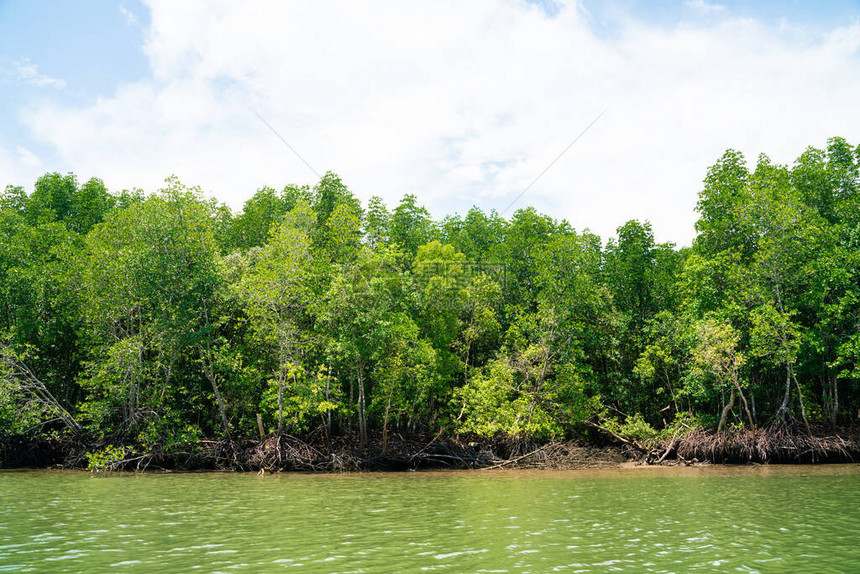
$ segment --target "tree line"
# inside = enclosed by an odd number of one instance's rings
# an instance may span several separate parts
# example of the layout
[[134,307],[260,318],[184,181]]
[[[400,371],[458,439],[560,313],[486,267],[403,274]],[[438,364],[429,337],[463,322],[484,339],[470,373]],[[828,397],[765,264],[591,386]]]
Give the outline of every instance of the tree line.
[[245,439],[268,433],[386,440],[390,433],[459,433],[546,441],[576,435],[592,425],[625,436],[647,437],[679,425],[730,430],[778,425],[807,433],[811,426],[854,424],[860,404],[860,148],[834,137],[823,150],[810,147],[790,166],[776,164],[763,154],[751,169],[741,153],[729,149],[707,172],[697,206],[697,235],[691,248],[656,242],[649,222],[628,221],[608,241],[527,207],[507,218],[477,208],[436,221],[412,194],[390,210],[378,196],[363,205],[334,173],[328,173],[313,187],[260,188],[238,214],[173,177],[155,194],[134,190],[111,193],[98,178],[80,184],[74,175],[45,174],[28,195],[22,187],[7,186],[0,199],[0,438],[82,436],[139,449],[185,449],[206,438]]

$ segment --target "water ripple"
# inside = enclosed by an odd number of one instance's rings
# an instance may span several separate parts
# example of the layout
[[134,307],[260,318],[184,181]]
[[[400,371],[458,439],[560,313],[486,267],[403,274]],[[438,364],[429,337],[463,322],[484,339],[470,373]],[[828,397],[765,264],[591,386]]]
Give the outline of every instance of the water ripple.
[[261,478],[252,475],[216,474],[122,475],[95,477],[80,473],[44,472],[0,472],[0,572],[31,571],[149,570],[264,571],[283,568],[315,572],[467,571],[478,572],[653,572],[735,570],[747,572],[798,571],[860,571],[860,546],[856,537],[860,523],[860,470],[857,466],[832,469],[710,469],[678,474],[629,470],[600,475],[569,473],[418,473],[382,475],[278,475]]

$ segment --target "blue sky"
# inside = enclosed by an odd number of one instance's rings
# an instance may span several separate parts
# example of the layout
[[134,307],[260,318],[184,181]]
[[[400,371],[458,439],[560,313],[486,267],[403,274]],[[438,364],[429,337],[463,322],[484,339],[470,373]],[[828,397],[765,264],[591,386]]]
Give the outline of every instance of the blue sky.
[[336,170],[359,196],[382,195],[391,206],[405,193],[416,193],[437,216],[478,206],[502,210],[606,107],[608,113],[514,205],[531,205],[606,236],[630,217],[651,220],[659,239],[690,243],[696,195],[706,169],[728,146],[743,150],[750,159],[762,151],[788,163],[808,145],[822,146],[835,134],[860,144],[860,1],[811,2],[668,1],[478,0],[467,5],[441,0],[427,4],[376,3],[365,7],[269,2],[65,1],[49,3],[2,0],[0,4],[0,184],[30,185],[46,171],[75,172],[81,178],[102,177],[112,190],[136,186],[152,191],[171,173],[237,208],[261,185],[312,184],[315,177],[252,112],[257,111],[319,171]]
[[[783,20],[801,23],[823,30],[838,26],[857,18],[860,13],[860,4],[855,0],[765,0],[746,1],[740,0],[709,0],[705,2],[692,2],[681,0],[616,0],[612,2],[589,1],[584,4],[589,10],[596,14],[619,11],[628,13],[631,17],[667,26],[673,26],[683,21],[698,20],[704,16],[737,17],[751,18],[765,23],[776,24]],[[713,7],[709,12],[700,10],[702,5]]]
[[12,60],[29,59],[38,64],[41,72],[49,76],[64,78],[70,90],[67,95],[88,98],[111,92],[117,83],[145,76],[148,72],[147,59],[143,52],[145,28],[149,25],[148,10],[139,2],[127,0],[120,3],[100,0],[64,1],[46,3],[17,0],[0,2],[0,24],[2,31],[0,38],[0,54]]
[[[55,99],[75,105],[85,105],[101,95],[111,94],[118,84],[147,76],[149,69],[147,59],[143,52],[144,31],[148,25],[148,11],[140,2],[64,1],[52,3],[2,0],[0,4],[0,69],[7,73],[0,75],[0,136],[4,141],[36,150],[49,158],[52,152],[50,146],[29,137],[27,128],[18,121],[19,110],[34,100]],[[65,87],[49,87],[15,77],[15,68],[35,65],[42,76],[60,80]]]

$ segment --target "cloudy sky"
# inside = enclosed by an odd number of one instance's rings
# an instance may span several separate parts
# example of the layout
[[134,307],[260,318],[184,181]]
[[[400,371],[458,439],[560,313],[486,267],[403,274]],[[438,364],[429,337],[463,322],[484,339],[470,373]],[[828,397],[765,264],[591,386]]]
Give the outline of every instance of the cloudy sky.
[[[717,2],[713,0],[488,0],[411,2],[95,1],[42,3],[25,0],[0,0],[0,183],[30,186],[45,171],[75,172],[81,181],[97,175],[113,190],[135,187],[154,192],[170,173],[238,209],[259,187],[314,183],[324,171],[336,171],[359,198],[381,195],[391,207],[405,193],[415,193],[437,217],[474,206],[504,211],[599,114],[606,112],[505,213],[529,205],[606,237],[627,219],[651,220],[658,240],[689,244],[693,238],[694,206],[706,169],[729,147],[741,150],[753,161],[762,151],[780,163],[791,163],[808,145],[823,147],[836,134],[860,144],[860,1]],[[279,136],[305,159],[299,160]]]

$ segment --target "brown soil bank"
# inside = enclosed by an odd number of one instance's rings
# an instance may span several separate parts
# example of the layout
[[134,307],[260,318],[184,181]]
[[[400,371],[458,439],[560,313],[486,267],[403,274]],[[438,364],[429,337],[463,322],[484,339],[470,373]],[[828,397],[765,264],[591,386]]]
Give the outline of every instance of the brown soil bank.
[[[601,446],[588,442],[570,441],[539,444],[503,438],[480,441],[474,438],[435,436],[394,436],[383,442],[381,437],[372,437],[364,446],[350,436],[332,441],[305,441],[292,436],[272,437],[259,441],[204,441],[185,452],[137,452],[128,448],[116,459],[101,459],[100,470],[163,470],[307,471],[324,472],[359,471],[398,471],[424,469],[533,468],[555,469],[608,468],[635,459],[646,464],[672,464],[698,462],[723,463],[829,463],[860,461],[860,437],[857,432],[806,434],[790,433],[784,430],[769,430],[725,432],[699,431],[657,445],[650,449],[634,448],[629,444]],[[87,468],[89,460],[85,453],[103,450],[107,445],[55,440],[35,442],[19,439],[0,442],[0,468],[43,467]]]
[[573,441],[538,444],[501,438],[481,442],[455,437],[397,437],[383,445],[382,440],[370,441],[364,447],[353,441],[344,440],[328,449],[312,447],[292,437],[284,437],[278,450],[278,438],[273,437],[255,445],[248,451],[245,465],[250,465],[252,469],[335,471],[347,470],[390,471],[449,468],[455,469],[500,468],[588,468],[616,466],[628,459],[616,447],[600,448]]
[[[123,450],[118,458],[100,458],[100,470],[200,470],[340,472],[345,471],[400,471],[425,469],[532,468],[570,469],[614,467],[628,459],[619,448],[594,446],[576,441],[556,442],[541,444],[501,438],[481,441],[473,438],[437,436],[394,436],[383,442],[381,437],[371,437],[364,446],[355,438],[341,438],[334,441],[306,441],[286,435],[280,438],[274,436],[258,441],[203,441],[186,452],[136,452],[132,449]],[[109,444],[87,444],[66,440],[32,442],[22,439],[0,441],[0,468],[42,468],[46,467],[87,468],[90,461],[86,453],[103,452]]]

